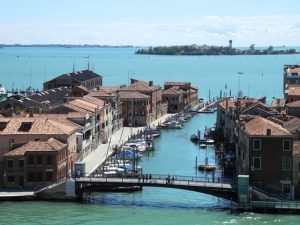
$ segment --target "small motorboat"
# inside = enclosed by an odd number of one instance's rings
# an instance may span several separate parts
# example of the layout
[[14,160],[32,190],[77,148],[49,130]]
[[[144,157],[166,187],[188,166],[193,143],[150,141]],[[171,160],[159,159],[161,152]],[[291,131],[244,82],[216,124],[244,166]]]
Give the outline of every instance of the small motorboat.
[[195,134],[194,134],[190,136],[190,140],[193,142],[198,142],[199,140],[198,136]]
[[206,164],[201,164],[198,166],[198,170],[203,171],[214,171],[216,168],[215,164],[214,164],[210,163],[212,164],[208,164],[204,165]]

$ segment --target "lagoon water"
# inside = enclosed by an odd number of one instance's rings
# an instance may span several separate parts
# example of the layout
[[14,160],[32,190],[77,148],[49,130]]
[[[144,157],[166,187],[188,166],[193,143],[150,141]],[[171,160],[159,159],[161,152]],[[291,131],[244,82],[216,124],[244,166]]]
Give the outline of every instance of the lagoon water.
[[[238,72],[244,72],[240,77],[240,85],[244,92],[256,97],[266,95],[269,99],[274,96],[282,97],[282,80],[283,64],[298,64],[300,59],[298,55],[272,56],[152,56],[133,55],[135,49],[129,48],[87,49],[74,48],[5,48],[0,50],[0,82],[8,88],[12,86],[24,88],[29,86],[30,80],[30,64],[32,86],[41,88],[43,80],[71,71],[75,61],[76,71],[87,68],[89,54],[90,68],[94,67],[95,72],[103,75],[103,85],[120,85],[128,82],[128,76],[144,80],[152,80],[156,83],[163,85],[163,81],[169,80],[190,81],[200,89],[200,97],[208,98],[208,89],[211,89],[211,96],[218,96],[221,88],[224,92],[227,83],[227,93],[231,88],[233,96],[238,90]],[[230,202],[211,196],[199,193],[173,189],[153,188],[148,187],[139,192],[129,193],[99,193],[91,195],[89,200],[80,203],[72,202],[46,202],[42,201],[16,202],[0,202],[0,224],[132,224],[168,224],[172,225],[181,224],[300,224],[300,217],[292,215],[274,215],[250,213],[233,214],[230,209]],[[145,155],[140,162],[144,173],[184,175],[191,176],[205,176],[195,170],[195,157],[201,164],[207,154],[210,162],[218,163],[212,148],[205,150],[201,149],[189,141],[189,136],[198,129],[204,130],[205,126],[210,127],[215,124],[215,114],[202,114],[194,117],[184,125],[184,129],[166,131],[155,142],[156,147],[155,151]]]

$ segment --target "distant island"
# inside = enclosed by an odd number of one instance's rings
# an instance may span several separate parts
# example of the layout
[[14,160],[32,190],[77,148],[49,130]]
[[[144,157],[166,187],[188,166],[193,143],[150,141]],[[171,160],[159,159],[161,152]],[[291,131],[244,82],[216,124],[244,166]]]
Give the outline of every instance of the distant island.
[[232,47],[232,41],[229,41],[229,46],[222,46],[194,45],[170,46],[166,46],[150,47],[147,49],[140,49],[136,51],[136,54],[162,55],[267,55],[290,54],[300,54],[294,49],[281,49],[275,50],[273,46],[269,46],[268,48],[264,49],[255,49],[255,45],[251,44],[249,48],[244,50],[235,48]]
[[96,45],[85,44],[81,45],[69,44],[27,44],[0,44],[0,48],[9,47],[53,47],[70,48],[131,48],[135,46],[129,45],[115,45],[117,46],[111,45],[100,45],[94,44]]

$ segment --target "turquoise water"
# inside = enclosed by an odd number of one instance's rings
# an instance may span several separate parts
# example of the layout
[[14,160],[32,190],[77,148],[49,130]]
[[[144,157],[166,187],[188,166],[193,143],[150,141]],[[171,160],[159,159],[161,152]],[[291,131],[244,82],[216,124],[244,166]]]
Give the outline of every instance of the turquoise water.
[[[238,85],[238,72],[245,72],[241,77],[241,87],[247,91],[249,85],[249,93],[253,95],[267,95],[267,97],[282,96],[282,73],[284,64],[290,64],[299,63],[299,56],[223,56],[219,57],[211,56],[191,57],[187,56],[141,56],[133,55],[134,49],[81,49],[47,48],[5,48],[0,50],[0,83],[9,88],[14,83],[15,87],[27,87],[29,82],[29,68],[31,63],[32,75],[32,87],[40,87],[45,77],[49,79],[63,73],[72,71],[73,62],[75,62],[77,70],[86,68],[88,59],[83,57],[90,56],[90,65],[94,64],[95,72],[104,75],[104,85],[119,85],[127,82],[128,75],[145,80],[153,80],[162,85],[164,80],[185,80],[190,81],[200,88],[200,96],[208,97],[208,89],[211,89],[212,96],[219,94],[220,89],[227,85],[229,90],[237,91]],[[180,190],[148,187],[139,192],[131,193],[96,193],[82,203],[72,202],[0,202],[0,224],[128,224],[168,224],[172,225],[187,224],[300,224],[300,217],[291,215],[274,215],[250,213],[235,214],[230,211],[231,202],[211,196],[199,193]],[[195,170],[195,156],[201,164],[207,154],[209,162],[218,163],[213,149],[203,150],[189,141],[189,136],[198,129],[203,131],[205,126],[210,127],[215,124],[215,114],[202,114],[195,117],[184,125],[184,129],[164,131],[163,135],[156,140],[156,150],[143,157],[140,163],[144,173],[152,173],[194,176],[202,176],[206,175]],[[221,175],[219,171],[215,175]]]
[[238,88],[239,72],[244,72],[240,77],[240,86],[245,95],[249,95],[255,97],[267,96],[270,98],[274,96],[282,97],[282,76],[284,64],[300,64],[300,55],[294,55],[243,56],[158,56],[134,55],[136,48],[29,48],[31,47],[15,48],[0,48],[0,82],[6,87],[11,89],[12,86],[20,88],[25,88],[30,86],[30,66],[31,68],[31,85],[35,88],[41,88],[44,81],[55,77],[61,74],[71,72],[74,64],[76,70],[86,69],[89,61],[90,68],[103,76],[103,81],[104,85],[119,85],[128,83],[128,77],[133,77],[145,80],[153,80],[162,86],[164,81],[172,81],[181,80],[190,81],[199,88],[201,96],[207,98],[209,90],[211,88],[211,96],[219,96],[220,89],[225,90],[225,85],[227,85],[227,92],[232,89],[232,94],[236,95]]

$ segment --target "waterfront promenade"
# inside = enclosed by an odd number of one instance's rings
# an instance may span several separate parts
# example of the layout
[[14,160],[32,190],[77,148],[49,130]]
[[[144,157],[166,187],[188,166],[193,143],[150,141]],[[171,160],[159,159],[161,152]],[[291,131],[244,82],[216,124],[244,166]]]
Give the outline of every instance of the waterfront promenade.
[[[131,136],[136,134],[146,128],[147,127],[123,127],[112,135],[108,143],[99,145],[96,149],[92,151],[89,155],[82,160],[85,164],[85,174],[89,174],[96,170],[105,160],[105,159],[113,153],[113,146],[117,146],[116,145],[120,146],[121,144],[126,142]],[[168,118],[174,115],[175,114],[166,114],[157,120],[153,121],[150,125],[151,127],[163,122]]]

